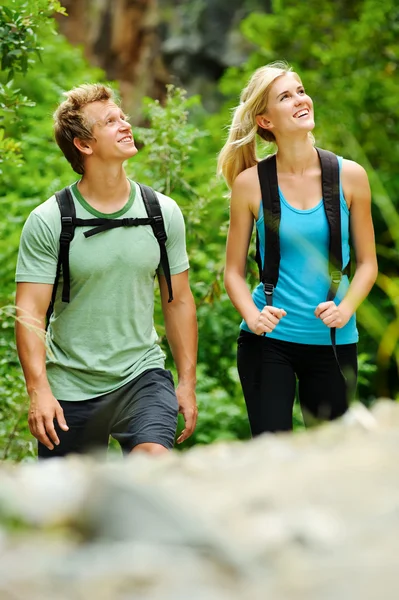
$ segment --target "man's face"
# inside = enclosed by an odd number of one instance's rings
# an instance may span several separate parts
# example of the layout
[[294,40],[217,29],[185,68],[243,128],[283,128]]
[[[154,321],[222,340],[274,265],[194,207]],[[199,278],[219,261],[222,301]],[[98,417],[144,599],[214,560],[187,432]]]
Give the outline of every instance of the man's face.
[[94,139],[87,142],[87,146],[91,149],[90,155],[97,157],[108,162],[114,160],[123,161],[133,156],[137,153],[130,125],[122,110],[114,102],[110,101],[97,101],[86,105],[82,111],[91,129]]

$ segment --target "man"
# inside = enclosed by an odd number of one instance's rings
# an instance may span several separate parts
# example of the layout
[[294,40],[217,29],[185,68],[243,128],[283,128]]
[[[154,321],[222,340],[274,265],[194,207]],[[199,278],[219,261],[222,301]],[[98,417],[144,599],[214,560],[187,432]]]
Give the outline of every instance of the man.
[[[186,426],[177,442],[182,442],[192,434],[196,425],[195,375],[197,344],[197,327],[194,300],[189,286],[184,221],[180,210],[173,200],[158,193],[167,237],[166,245],[174,299],[169,303],[166,277],[159,267],[160,248],[150,225],[112,228],[87,238],[83,234],[92,228],[85,226],[76,228],[69,250],[70,278],[70,303],[62,302],[62,276],[60,280],[46,337],[47,350],[36,329],[44,330],[56,274],[60,243],[61,224],[60,211],[54,196],[36,208],[26,221],[22,234],[16,274],[17,288],[16,302],[17,308],[16,340],[30,401],[28,422],[31,432],[37,438],[39,459],[107,447],[110,434],[118,441],[124,453],[139,450],[158,455],[173,447],[178,413],[182,413]],[[55,139],[74,170],[82,178],[70,186],[77,218],[127,219],[147,217],[139,185],[126,177],[123,163],[137,153],[130,125],[115,99],[112,90],[102,85],[88,84],[70,90],[54,114]],[[164,369],[164,355],[158,344],[153,322],[154,298],[154,277],[157,272],[167,337],[177,369],[179,381],[175,392],[171,373]]]

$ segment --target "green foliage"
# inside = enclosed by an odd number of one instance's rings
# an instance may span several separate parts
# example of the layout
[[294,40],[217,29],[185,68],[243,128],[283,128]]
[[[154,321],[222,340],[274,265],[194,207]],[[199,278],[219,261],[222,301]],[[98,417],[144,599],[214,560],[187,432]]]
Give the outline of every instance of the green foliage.
[[34,62],[34,57],[40,57],[41,48],[38,37],[41,27],[47,27],[54,32],[52,15],[56,12],[66,14],[64,9],[57,0],[38,0],[30,1],[22,0],[5,0],[0,7],[0,70],[2,74],[0,81],[0,173],[2,175],[1,164],[10,160],[14,166],[19,166],[21,159],[19,144],[13,139],[6,140],[7,120],[11,122],[17,118],[19,109],[23,106],[33,106],[29,98],[22,95],[19,89],[13,88],[13,77],[18,72],[26,74],[29,66]]
[[25,385],[17,357],[15,345],[12,336],[14,321],[12,312],[6,309],[0,309],[0,321],[2,334],[0,338],[0,396],[2,400],[0,404],[0,461],[5,459],[20,460],[34,455],[34,441],[28,431],[27,420],[28,401],[25,390]]
[[[235,369],[231,368],[230,378],[236,383],[235,395],[231,395],[220,383],[216,377],[212,377],[207,373],[208,369],[204,363],[200,363],[198,371],[197,399],[199,412],[196,430],[192,436],[179,447],[182,449],[186,449],[196,444],[208,444],[217,441],[223,441],[239,439],[248,439],[250,435],[248,421],[239,383]],[[181,419],[179,428],[183,428],[183,424]]]
[[6,163],[10,166],[17,168],[21,167],[22,161],[22,156],[20,143],[13,139],[4,137],[4,130],[0,129],[0,175],[4,174],[3,173],[3,164]]
[[188,122],[189,110],[200,102],[198,96],[187,99],[185,91],[167,84],[167,95],[164,107],[158,101],[148,98],[144,99],[144,116],[151,125],[147,128],[135,128],[135,137],[144,144],[144,151],[140,161],[146,163],[141,169],[142,177],[151,179],[154,187],[168,196],[175,190],[192,194],[193,190],[189,187],[185,176],[186,166],[190,161],[194,148],[195,141],[202,135],[206,135],[206,132],[201,132],[192,124]]
[[42,49],[38,40],[38,30],[42,24],[52,25],[52,15],[56,12],[67,14],[58,1],[38,0],[31,2],[24,0],[6,0],[0,7],[0,47],[1,71],[6,72],[9,80],[14,76],[15,71],[26,73],[28,69],[28,63],[32,54],[39,54]]

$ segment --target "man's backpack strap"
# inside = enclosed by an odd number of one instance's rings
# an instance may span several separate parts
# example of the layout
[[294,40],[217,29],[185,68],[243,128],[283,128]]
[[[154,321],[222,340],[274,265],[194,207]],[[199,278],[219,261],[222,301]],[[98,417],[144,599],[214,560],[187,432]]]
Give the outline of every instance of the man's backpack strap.
[[74,236],[76,215],[75,207],[72,195],[68,186],[55,193],[56,200],[61,214],[61,230],[59,244],[60,246],[55,279],[53,287],[51,302],[47,312],[47,320],[48,322],[53,311],[61,270],[63,275],[63,281],[62,302],[69,302],[70,292],[69,259],[69,246]]
[[[58,279],[62,268],[63,279],[62,302],[69,302],[70,298],[70,284],[69,261],[69,250],[70,244],[74,236],[76,215],[75,207],[72,195],[68,186],[55,194],[61,216],[61,223],[60,246],[59,256],[57,268]],[[56,282],[58,285],[58,280],[56,276]],[[55,288],[52,293],[55,293]]]
[[265,234],[265,254],[263,264],[263,268],[260,256],[258,235],[256,240],[257,246],[257,259],[260,275],[260,279],[263,284],[267,304],[271,306],[273,302],[273,293],[279,277],[280,253],[280,248],[279,229],[281,217],[281,209],[278,188],[276,161],[276,155],[272,155],[258,163],[258,175],[261,189]]
[[148,215],[151,219],[150,224],[153,230],[154,235],[159,243],[160,249],[160,262],[166,279],[169,295],[168,302],[173,301],[173,295],[170,270],[166,246],[167,237],[162,213],[159,201],[156,194],[152,188],[143,184],[138,184],[140,189],[144,204]]

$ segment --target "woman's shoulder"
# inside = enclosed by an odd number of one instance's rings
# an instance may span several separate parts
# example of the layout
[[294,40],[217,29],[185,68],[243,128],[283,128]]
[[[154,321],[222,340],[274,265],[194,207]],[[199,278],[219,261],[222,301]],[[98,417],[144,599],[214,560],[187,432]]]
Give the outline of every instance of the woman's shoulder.
[[370,194],[370,188],[366,170],[358,163],[344,158],[342,162],[342,166],[341,179],[345,197],[350,208],[353,200],[357,198],[368,198]]
[[259,189],[259,180],[258,176],[257,165],[255,165],[244,170],[240,173],[238,175],[234,181],[232,189],[233,192],[241,192],[241,193],[246,191],[250,192],[257,188]]
[[233,184],[232,191],[232,201],[236,201],[243,202],[248,205],[252,212],[254,212],[256,204],[257,206],[261,197],[260,187],[257,169],[257,165],[248,168],[241,172],[236,178]]
[[361,179],[368,176],[365,170],[359,163],[352,160],[347,159],[342,157],[342,174],[352,179]]

